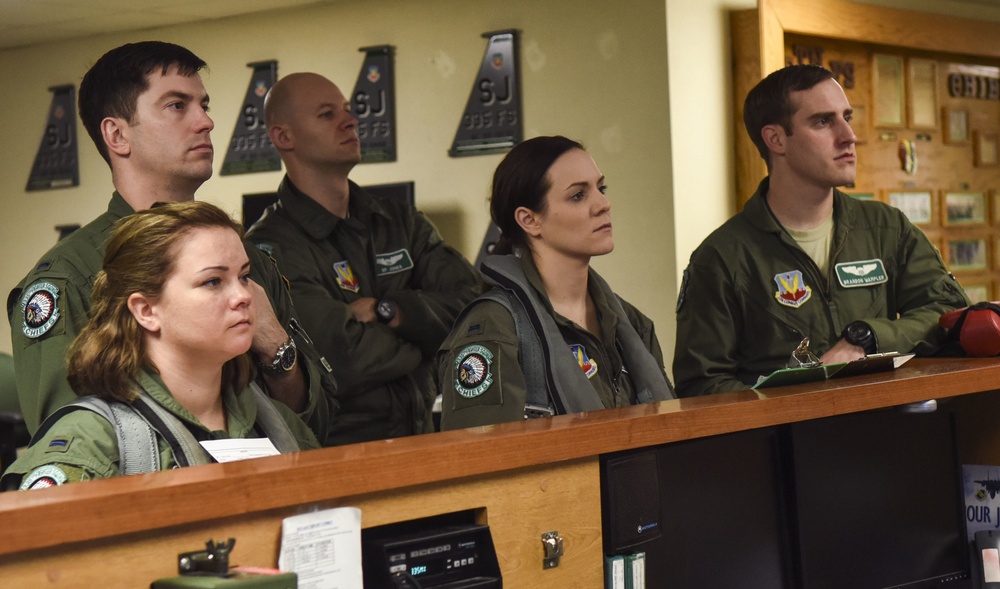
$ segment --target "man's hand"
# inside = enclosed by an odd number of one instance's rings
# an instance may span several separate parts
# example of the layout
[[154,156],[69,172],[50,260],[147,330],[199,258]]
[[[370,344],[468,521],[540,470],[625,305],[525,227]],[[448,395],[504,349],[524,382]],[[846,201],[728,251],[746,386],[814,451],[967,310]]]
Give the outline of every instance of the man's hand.
[[360,322],[376,322],[377,318],[375,312],[376,299],[372,297],[367,297],[354,301],[349,304],[356,320]]
[[820,357],[820,361],[824,364],[830,364],[848,362],[859,359],[864,358],[866,354],[864,349],[849,343],[845,339],[840,339],[834,346]]
[[253,297],[254,319],[255,331],[251,349],[257,356],[262,363],[269,364],[274,359],[274,355],[280,346],[288,340],[288,335],[275,314],[264,288],[251,279],[248,284]]

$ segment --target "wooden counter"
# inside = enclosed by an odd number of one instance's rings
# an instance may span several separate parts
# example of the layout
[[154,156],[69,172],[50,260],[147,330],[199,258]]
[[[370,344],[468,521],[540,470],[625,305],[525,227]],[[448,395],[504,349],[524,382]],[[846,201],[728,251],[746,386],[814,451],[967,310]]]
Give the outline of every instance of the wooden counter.
[[[1000,359],[913,360],[894,372],[769,390],[766,399],[747,391],[512,424],[354,445],[236,463],[211,465],[0,496],[0,583],[5,587],[140,587],[157,578],[176,575],[176,553],[200,549],[208,539],[238,538],[233,563],[273,566],[276,562],[281,518],[321,508],[350,505],[362,508],[364,527],[467,509],[483,508],[482,517],[491,527],[507,587],[601,587],[602,575],[599,455],[606,453],[925,400],[955,397],[963,427],[963,461],[1000,461],[995,415],[1000,415],[1000,395],[971,395],[1000,388]],[[557,529],[565,540],[566,555],[558,568],[542,571],[541,533]]]

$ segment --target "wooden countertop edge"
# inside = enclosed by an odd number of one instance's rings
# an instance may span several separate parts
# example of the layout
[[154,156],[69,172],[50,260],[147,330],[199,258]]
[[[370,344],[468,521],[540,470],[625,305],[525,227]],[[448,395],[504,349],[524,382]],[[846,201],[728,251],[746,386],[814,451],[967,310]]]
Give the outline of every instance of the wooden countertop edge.
[[97,481],[34,492],[0,494],[0,515],[6,538],[0,545],[0,555],[214,519],[314,503],[425,484],[431,484],[695,438],[1000,388],[1000,359],[916,359],[894,372],[773,389],[763,399],[751,390],[590,413],[361,444],[235,463],[206,465],[167,472]]

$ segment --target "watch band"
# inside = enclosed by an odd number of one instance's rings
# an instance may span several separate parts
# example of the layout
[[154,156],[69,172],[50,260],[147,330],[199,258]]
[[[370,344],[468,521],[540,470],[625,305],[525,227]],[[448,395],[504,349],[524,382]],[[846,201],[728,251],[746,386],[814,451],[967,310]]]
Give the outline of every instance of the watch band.
[[873,331],[869,325],[862,321],[855,321],[850,323],[846,326],[841,334],[844,340],[851,344],[862,348],[867,355],[875,353],[878,349],[877,342]]
[[297,349],[293,339],[289,336],[288,340],[279,347],[275,354],[274,360],[269,364],[261,364],[262,369],[273,374],[278,374],[291,371],[294,367],[297,359]]

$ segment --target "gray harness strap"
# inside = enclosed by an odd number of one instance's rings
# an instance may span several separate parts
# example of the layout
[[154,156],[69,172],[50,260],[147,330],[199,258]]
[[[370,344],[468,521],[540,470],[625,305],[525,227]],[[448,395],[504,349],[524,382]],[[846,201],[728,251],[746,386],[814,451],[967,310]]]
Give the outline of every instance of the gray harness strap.
[[[518,351],[530,397],[526,401],[526,416],[531,416],[529,404],[538,403],[543,407],[551,407],[546,414],[576,413],[604,408],[596,395],[587,394],[593,389],[571,355],[559,352],[565,349],[565,343],[557,326],[532,288],[526,284],[520,261],[515,256],[493,256],[481,265],[481,272],[487,284],[499,286],[482,296],[503,304],[514,318],[519,342],[531,349]],[[588,276],[605,295],[612,312],[618,316],[615,338],[622,347],[623,354],[639,403],[646,403],[676,398],[671,385],[631,324],[620,301],[607,284],[597,273],[591,270]],[[538,392],[547,393],[547,397],[538,400]],[[501,290],[502,295],[490,294]]]
[[269,398],[256,382],[251,382],[250,387],[255,397],[257,409],[257,422],[279,452],[284,453],[296,452],[301,450],[299,444],[287,422],[282,417]]
[[[95,396],[85,396],[59,409],[46,419],[34,435],[29,445],[34,445],[63,416],[77,410],[89,410],[103,417],[113,426],[119,450],[119,470],[124,475],[139,474],[159,471],[161,467],[157,437],[158,433],[164,437],[175,453],[178,464],[189,466],[212,463],[213,459],[181,421],[150,397],[141,387],[137,387],[138,396],[131,405],[119,402],[110,402]],[[280,453],[296,452],[301,449],[291,429],[258,385],[254,382],[251,386],[257,408],[257,422]]]
[[519,344],[518,358],[526,385],[525,418],[550,416],[555,414],[548,392],[545,375],[546,368],[540,339],[527,316],[523,307],[510,291],[499,289],[492,289],[483,294],[480,298],[494,301],[504,306],[514,319]]
[[126,475],[160,471],[160,461],[155,430],[134,410],[128,405],[118,402],[110,403],[95,396],[86,396],[79,399],[71,405],[96,412],[111,423],[115,430],[120,456],[120,472]]

